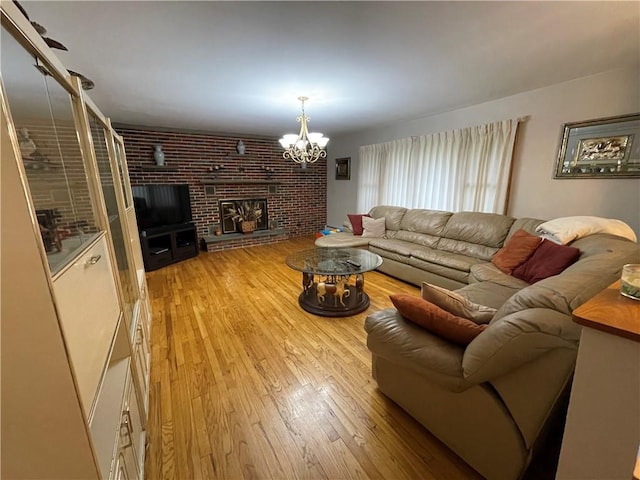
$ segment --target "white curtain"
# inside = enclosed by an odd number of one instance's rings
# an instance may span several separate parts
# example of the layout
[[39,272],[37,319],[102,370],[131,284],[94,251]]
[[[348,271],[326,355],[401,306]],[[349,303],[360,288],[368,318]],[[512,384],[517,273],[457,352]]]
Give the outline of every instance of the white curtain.
[[511,162],[519,119],[513,119],[463,129],[360,147],[358,186],[358,212],[366,212],[376,205],[389,205],[452,211],[478,211],[496,213],[504,213],[506,205]]

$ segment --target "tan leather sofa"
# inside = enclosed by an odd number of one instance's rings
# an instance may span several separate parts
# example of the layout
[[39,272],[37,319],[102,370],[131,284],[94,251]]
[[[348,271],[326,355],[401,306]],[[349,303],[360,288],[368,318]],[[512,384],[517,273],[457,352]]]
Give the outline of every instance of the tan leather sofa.
[[[383,263],[377,270],[418,286],[424,281],[452,289],[460,288],[473,281],[472,270],[473,265],[486,265],[511,234],[522,228],[532,233],[543,220],[529,219],[516,219],[503,215],[473,212],[452,213],[452,212],[385,206],[376,206],[368,214],[374,218],[386,217],[386,238],[372,238],[357,236],[348,231],[329,235],[316,239],[316,247],[355,247],[366,248],[382,257]],[[525,284],[521,282],[517,284],[521,287]]]
[[531,285],[501,272],[490,263],[491,257],[515,231],[522,228],[532,233],[541,220],[515,219],[501,215],[407,210],[394,207],[375,207],[370,215],[387,217],[387,239],[368,239],[368,248],[384,257],[380,270],[418,285],[424,281],[453,289],[472,301],[498,309],[488,328],[464,348],[436,336],[406,320],[394,308],[375,312],[366,318],[367,344],[372,354],[372,373],[381,391],[409,413],[488,480],[514,480],[521,477],[529,463],[544,430],[556,412],[559,399],[569,386],[572,377],[581,328],[571,320],[571,311],[619,278],[622,266],[627,263],[640,263],[640,246],[626,239],[606,234],[596,234],[576,240],[571,245],[582,250],[579,260],[560,274]]

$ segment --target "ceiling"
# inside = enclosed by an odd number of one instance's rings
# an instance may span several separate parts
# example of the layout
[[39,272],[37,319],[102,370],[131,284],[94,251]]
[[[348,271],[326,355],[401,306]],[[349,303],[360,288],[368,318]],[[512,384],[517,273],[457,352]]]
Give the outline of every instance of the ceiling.
[[69,52],[55,50],[64,65],[89,77],[97,85],[89,94],[100,109],[116,123],[221,132],[280,136],[298,130],[295,120],[300,110],[298,95],[310,97],[305,106],[311,128],[332,136],[422,117],[617,68],[640,64],[640,2],[345,2],[81,1],[21,1],[32,19],[46,27],[48,36],[68,46]]

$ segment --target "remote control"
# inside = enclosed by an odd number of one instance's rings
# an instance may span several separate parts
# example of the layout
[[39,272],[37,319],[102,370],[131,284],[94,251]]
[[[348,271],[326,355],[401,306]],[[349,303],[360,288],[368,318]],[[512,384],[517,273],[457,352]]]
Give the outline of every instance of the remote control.
[[355,267],[360,267],[361,265],[361,264],[353,260],[347,260],[346,262],[351,265]]

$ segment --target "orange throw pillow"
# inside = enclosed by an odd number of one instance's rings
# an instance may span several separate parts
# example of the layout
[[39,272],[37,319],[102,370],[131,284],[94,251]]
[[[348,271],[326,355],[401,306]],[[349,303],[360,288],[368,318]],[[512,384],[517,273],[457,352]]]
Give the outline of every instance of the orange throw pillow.
[[530,234],[522,229],[518,229],[505,244],[492,258],[491,262],[503,272],[510,275],[514,269],[529,259],[540,245],[543,239],[541,237]]
[[462,346],[466,346],[478,335],[488,327],[486,324],[479,325],[472,321],[452,314],[433,304],[421,298],[405,294],[395,294],[390,296],[391,301],[402,316],[416,324],[441,337]]

